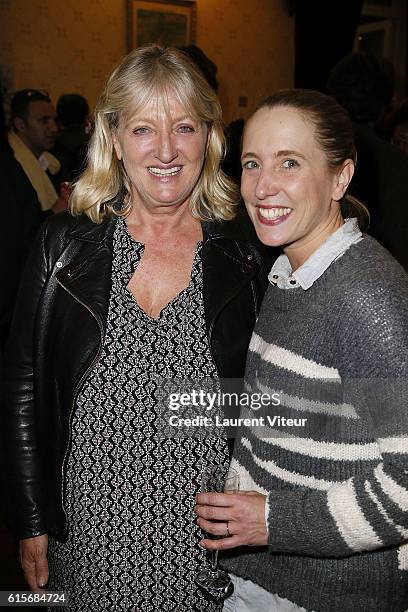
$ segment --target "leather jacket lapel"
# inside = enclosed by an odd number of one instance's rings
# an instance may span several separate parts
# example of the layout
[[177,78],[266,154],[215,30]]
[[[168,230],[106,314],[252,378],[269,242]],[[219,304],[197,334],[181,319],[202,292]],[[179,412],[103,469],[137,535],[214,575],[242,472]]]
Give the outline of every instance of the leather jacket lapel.
[[[56,274],[59,284],[87,309],[97,321],[103,337],[107,321],[111,283],[112,251],[113,235],[117,218],[111,218],[99,225],[92,224],[88,226],[75,228],[69,232],[74,258],[70,257],[70,247],[65,250],[61,263],[63,267]],[[259,271],[259,265],[253,260],[251,255],[243,254],[235,238],[224,236],[222,224],[209,222],[203,224],[203,294],[206,324],[210,340],[215,319],[228,302],[240,293],[241,289],[253,279]],[[79,250],[78,243],[82,243]]]
[[240,293],[242,287],[248,284],[256,275],[259,270],[259,265],[242,255],[235,242],[229,239],[215,236],[208,239],[203,248],[203,259],[206,263],[203,267],[203,294],[205,314],[210,339],[213,325],[218,314],[227,303]]
[[[71,230],[70,235],[72,248],[76,255],[72,261],[70,257],[69,248],[64,253],[64,258],[68,265],[61,261],[63,267],[57,272],[56,276],[58,283],[90,312],[97,321],[103,337],[106,326],[111,286],[112,260],[112,248],[113,234],[117,218],[112,218],[100,225],[94,225],[85,229]],[[78,254],[78,243],[82,244]]]

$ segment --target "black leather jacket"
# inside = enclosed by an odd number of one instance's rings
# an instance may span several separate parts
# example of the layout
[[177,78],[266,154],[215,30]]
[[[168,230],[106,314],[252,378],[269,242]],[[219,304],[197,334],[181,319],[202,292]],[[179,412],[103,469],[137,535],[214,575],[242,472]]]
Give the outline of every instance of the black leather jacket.
[[[8,503],[11,526],[20,539],[48,533],[61,540],[67,537],[67,523],[64,508],[64,471],[70,446],[71,424],[76,398],[81,386],[99,357],[102,347],[106,324],[111,283],[112,241],[116,219],[109,218],[99,225],[92,223],[86,216],[74,218],[64,213],[52,217],[44,225],[28,263],[20,292],[6,354],[4,419],[3,423]],[[243,377],[247,349],[266,284],[266,272],[255,240],[247,241],[233,234],[237,224],[233,222],[221,224],[203,224],[204,243],[202,252],[204,307],[211,352],[220,377]]]

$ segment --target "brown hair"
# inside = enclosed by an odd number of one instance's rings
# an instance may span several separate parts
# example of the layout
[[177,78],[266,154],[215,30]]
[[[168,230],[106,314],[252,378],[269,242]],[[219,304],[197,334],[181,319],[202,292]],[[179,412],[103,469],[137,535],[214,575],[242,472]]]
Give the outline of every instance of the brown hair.
[[[314,124],[315,132],[315,137],[326,157],[329,167],[334,170],[338,168],[349,158],[356,164],[357,156],[354,140],[352,123],[346,111],[332,97],[314,90],[300,89],[289,89],[279,91],[263,100],[257,109],[266,108],[271,109],[277,107],[289,107],[297,110]],[[368,226],[370,217],[367,207],[355,197],[345,194],[340,202],[343,219],[352,215],[357,218],[360,229],[366,230]]]

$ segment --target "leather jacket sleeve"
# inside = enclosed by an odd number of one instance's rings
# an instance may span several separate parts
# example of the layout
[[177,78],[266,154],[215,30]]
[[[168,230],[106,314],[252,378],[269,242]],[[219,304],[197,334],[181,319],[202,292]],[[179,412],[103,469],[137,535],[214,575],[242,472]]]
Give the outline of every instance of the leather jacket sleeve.
[[[29,256],[19,293],[11,331],[5,354],[3,418],[2,428],[6,485],[6,505],[13,510],[7,514],[12,527],[19,526],[16,532],[20,539],[31,537],[45,533],[45,529],[42,517],[43,493],[39,487],[35,416],[33,359],[36,349],[36,317],[38,305],[49,274],[44,245],[46,230],[44,225]],[[21,530],[21,524],[26,526]]]
[[[62,212],[46,221],[29,257],[18,299],[6,353],[5,380],[5,405],[2,414],[2,432],[4,437],[6,494],[10,527],[20,539],[48,533],[62,541],[68,533],[64,501],[66,468],[66,458],[69,453],[71,418],[79,385],[91,367],[102,345],[108,310],[111,281],[112,245],[115,219],[108,219],[101,224],[95,224],[85,217],[74,218]],[[232,232],[232,224],[224,228],[218,224],[207,237],[203,255],[203,293],[208,337],[219,376],[225,378],[243,377],[247,348],[265,287],[266,277],[262,259],[252,240],[247,240],[242,234],[227,236],[227,229]]]

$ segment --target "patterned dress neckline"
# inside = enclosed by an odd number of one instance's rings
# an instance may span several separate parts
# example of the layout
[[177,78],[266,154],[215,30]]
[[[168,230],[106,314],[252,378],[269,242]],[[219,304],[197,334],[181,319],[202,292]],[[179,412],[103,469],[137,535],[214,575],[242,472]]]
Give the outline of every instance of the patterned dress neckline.
[[167,311],[174,309],[174,303],[183,298],[184,294],[187,294],[194,290],[195,281],[194,277],[197,273],[197,264],[198,260],[201,256],[201,252],[203,241],[197,241],[195,249],[190,277],[188,285],[184,288],[162,308],[159,317],[151,317],[138,303],[135,297],[128,288],[128,285],[144,252],[145,246],[144,244],[134,239],[131,235],[124,218],[119,218],[118,222],[122,227],[120,231],[125,252],[131,255],[128,260],[119,262],[119,265],[123,265],[123,282],[124,290],[129,293],[131,298],[135,303],[137,307],[149,320],[158,324],[165,317],[167,317]]
[[205,552],[197,545],[202,535],[195,522],[193,511],[195,495],[199,489],[201,472],[207,464],[228,464],[227,440],[221,436],[163,437],[158,435],[158,379],[179,377],[195,379],[208,378],[217,379],[217,373],[211,356],[205,324],[202,285],[201,244],[197,246],[189,285],[165,308],[159,320],[150,318],[137,304],[127,285],[141,258],[144,247],[130,236],[124,220],[119,219],[114,232],[112,282],[106,333],[100,359],[83,385],[77,398],[72,425],[72,441],[67,468],[66,512],[68,517],[69,535],[67,542],[61,543],[51,539],[49,548],[50,588],[71,592],[71,602],[66,611],[93,612],[97,610],[147,612],[218,612],[222,606],[211,600],[194,585],[195,572],[208,563]]

